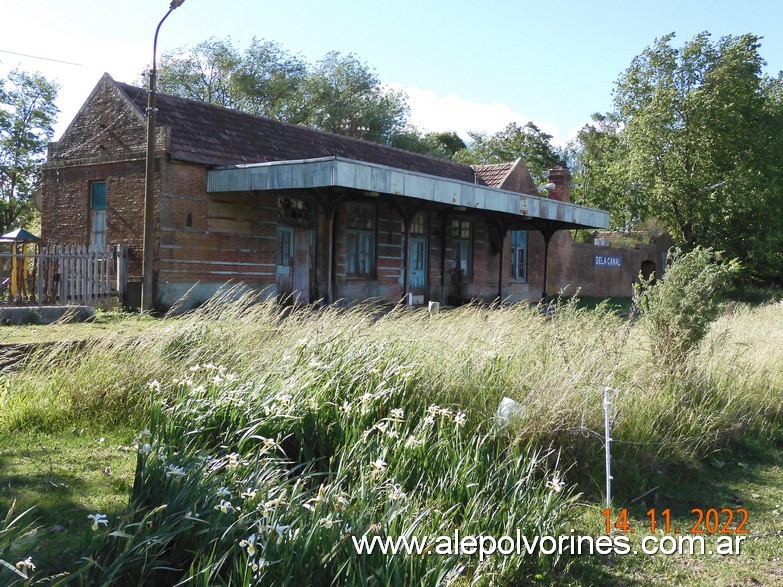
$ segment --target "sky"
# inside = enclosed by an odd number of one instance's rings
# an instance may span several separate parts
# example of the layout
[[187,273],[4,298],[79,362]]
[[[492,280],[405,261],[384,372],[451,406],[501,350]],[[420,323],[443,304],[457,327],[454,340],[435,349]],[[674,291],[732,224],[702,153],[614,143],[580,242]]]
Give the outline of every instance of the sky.
[[[371,67],[384,84],[404,90],[409,96],[410,122],[423,131],[456,131],[466,139],[468,131],[494,133],[513,121],[521,125],[531,121],[553,136],[557,145],[572,139],[593,113],[611,110],[613,84],[636,56],[662,36],[674,32],[677,47],[705,30],[715,38],[750,33],[763,37],[760,52],[767,62],[766,73],[774,76],[783,69],[783,3],[778,0],[562,0],[558,2],[519,0],[483,0],[477,3],[460,0],[396,0],[390,3],[361,0],[188,0],[163,23],[158,40],[158,55],[211,38],[230,38],[238,49],[246,48],[253,37],[277,42],[285,49],[313,63],[332,50],[353,54]],[[141,74],[151,64],[154,29],[169,9],[169,0],[0,0],[4,24],[0,44],[0,78],[13,68],[40,72],[60,85],[55,138],[59,138],[104,72],[121,82],[142,85]]]

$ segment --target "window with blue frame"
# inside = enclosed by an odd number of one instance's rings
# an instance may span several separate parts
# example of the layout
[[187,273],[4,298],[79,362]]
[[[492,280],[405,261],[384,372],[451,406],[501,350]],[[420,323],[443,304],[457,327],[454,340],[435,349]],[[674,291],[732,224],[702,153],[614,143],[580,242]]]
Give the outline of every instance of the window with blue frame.
[[527,279],[527,238],[528,232],[525,230],[515,230],[511,232],[511,280],[525,283]]
[[374,205],[350,203],[345,207],[346,219],[346,269],[348,274],[364,276],[372,276],[375,271],[375,209]]
[[100,247],[106,246],[106,194],[106,181],[95,181],[90,184],[91,210],[90,239],[90,244]]

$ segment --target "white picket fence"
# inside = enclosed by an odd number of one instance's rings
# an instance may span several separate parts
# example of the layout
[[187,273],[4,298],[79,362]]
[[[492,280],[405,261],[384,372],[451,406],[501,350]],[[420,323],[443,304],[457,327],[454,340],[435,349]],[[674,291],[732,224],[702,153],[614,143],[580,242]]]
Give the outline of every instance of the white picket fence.
[[53,245],[41,247],[38,252],[32,252],[28,250],[23,252],[21,247],[12,248],[11,252],[0,252],[0,281],[3,285],[2,297],[5,303],[20,304],[97,305],[107,304],[115,296],[122,301],[126,293],[127,279],[128,245],[108,245],[104,247],[71,245]]

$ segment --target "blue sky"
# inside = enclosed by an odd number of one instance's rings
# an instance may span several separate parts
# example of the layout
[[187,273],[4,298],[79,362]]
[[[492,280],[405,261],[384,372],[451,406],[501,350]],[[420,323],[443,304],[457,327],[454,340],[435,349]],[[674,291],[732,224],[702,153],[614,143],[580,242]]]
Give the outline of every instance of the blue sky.
[[[165,21],[159,37],[159,55],[180,46],[194,44],[211,37],[229,38],[242,49],[255,37],[279,42],[286,49],[313,62],[331,50],[354,54],[374,68],[382,82],[403,89],[410,95],[411,121],[424,130],[497,131],[511,121],[523,124],[530,119],[563,143],[595,113],[609,110],[614,82],[635,56],[657,38],[675,31],[678,45],[707,30],[715,37],[752,33],[763,37],[761,51],[771,75],[783,69],[783,3],[778,0],[658,0],[651,2],[605,0],[548,2],[523,0],[485,0],[478,2],[431,0],[400,0],[374,3],[356,0],[300,0],[296,2],[261,0],[188,0]],[[140,84],[140,74],[150,62],[155,26],[168,9],[168,0],[2,0],[4,33],[0,40],[0,76],[13,67],[40,71],[61,84],[57,137],[63,131],[104,71],[120,81]],[[73,65],[21,56],[14,52],[79,64]]]

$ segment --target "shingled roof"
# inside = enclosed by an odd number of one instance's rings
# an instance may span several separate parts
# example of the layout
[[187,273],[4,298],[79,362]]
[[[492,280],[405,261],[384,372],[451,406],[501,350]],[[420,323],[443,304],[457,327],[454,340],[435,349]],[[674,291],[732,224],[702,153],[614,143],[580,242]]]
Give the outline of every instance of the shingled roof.
[[[326,157],[339,157],[482,185],[487,185],[471,166],[406,151],[363,140],[328,133],[194,100],[158,93],[156,125],[169,127],[171,131],[171,154],[174,158],[200,163],[218,165],[232,165],[321,158]],[[139,88],[112,80],[116,86],[140,113],[146,112],[146,92]]]
[[475,172],[488,187],[500,188],[507,177],[513,168],[515,164],[514,162],[503,163],[482,165],[473,166]]

